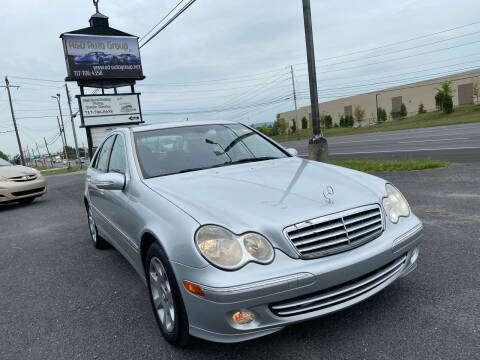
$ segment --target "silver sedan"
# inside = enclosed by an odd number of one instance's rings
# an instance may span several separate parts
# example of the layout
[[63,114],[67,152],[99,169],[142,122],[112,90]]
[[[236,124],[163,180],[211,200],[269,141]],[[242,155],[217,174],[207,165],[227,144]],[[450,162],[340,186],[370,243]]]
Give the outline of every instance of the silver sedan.
[[315,318],[353,305],[379,292],[394,281],[415,269],[423,227],[398,189],[386,181],[364,173],[296,157],[295,149],[287,150],[255,130],[238,123],[184,122],[142,126],[117,130],[107,137],[96,153],[88,170],[84,198],[93,243],[98,249],[113,245],[132,265],[148,287],[153,311],[162,333],[169,342],[178,345],[188,344],[191,336],[218,342],[238,342],[274,333],[287,325]]

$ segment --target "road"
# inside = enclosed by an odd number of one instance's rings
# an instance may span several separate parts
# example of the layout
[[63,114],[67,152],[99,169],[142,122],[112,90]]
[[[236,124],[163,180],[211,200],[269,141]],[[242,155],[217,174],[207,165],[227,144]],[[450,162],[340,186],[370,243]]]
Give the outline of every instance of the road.
[[[480,161],[480,123],[465,124],[393,131],[334,137],[328,138],[330,159],[334,160],[357,159],[364,160],[368,159],[379,160],[431,159],[458,162],[465,162]],[[308,155],[307,140],[283,142],[283,146],[296,148],[301,156]]]
[[90,242],[82,196],[84,174],[57,175],[48,178],[49,193],[28,206],[12,205],[0,206],[0,347],[0,359],[195,359],[314,359],[475,359],[480,353],[480,260],[480,218],[478,212],[480,208],[480,163],[468,164],[456,164],[449,168],[418,172],[379,174],[398,186],[409,199],[414,211],[424,221],[425,233],[417,270],[366,301],[346,310],[315,320],[289,327],[274,335],[241,344],[223,345],[198,340],[190,348],[182,350],[171,347],[160,336],[151,310],[147,291],[135,272],[116,250],[96,251]]

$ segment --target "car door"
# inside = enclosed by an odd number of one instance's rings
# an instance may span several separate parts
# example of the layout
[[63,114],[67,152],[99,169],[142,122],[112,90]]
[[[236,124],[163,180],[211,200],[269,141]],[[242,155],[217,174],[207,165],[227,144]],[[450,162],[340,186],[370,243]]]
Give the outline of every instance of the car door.
[[109,241],[111,236],[111,231],[109,231],[109,227],[105,217],[105,190],[99,189],[96,185],[97,179],[99,175],[108,172],[108,164],[110,157],[111,151],[116,135],[113,135],[106,139],[101,147],[92,167],[91,166],[87,173],[87,182],[90,205],[91,205],[97,228],[101,236],[106,237]]
[[132,196],[129,191],[129,183],[130,175],[128,171],[126,152],[126,145],[124,135],[118,134],[114,142],[112,149],[108,166],[108,172],[112,172],[119,173],[125,176],[125,188],[122,190],[104,190],[103,198],[103,213],[109,223],[111,230],[111,235],[119,246],[126,257],[130,260],[134,259],[139,247],[134,240],[129,236],[131,225],[135,220],[135,215],[132,204]]

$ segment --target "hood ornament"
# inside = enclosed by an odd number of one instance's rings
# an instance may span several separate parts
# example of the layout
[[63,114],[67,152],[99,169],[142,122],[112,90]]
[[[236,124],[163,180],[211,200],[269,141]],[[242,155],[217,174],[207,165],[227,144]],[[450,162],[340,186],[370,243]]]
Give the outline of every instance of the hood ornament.
[[323,191],[323,195],[329,204],[333,203],[334,190],[332,186],[328,185]]

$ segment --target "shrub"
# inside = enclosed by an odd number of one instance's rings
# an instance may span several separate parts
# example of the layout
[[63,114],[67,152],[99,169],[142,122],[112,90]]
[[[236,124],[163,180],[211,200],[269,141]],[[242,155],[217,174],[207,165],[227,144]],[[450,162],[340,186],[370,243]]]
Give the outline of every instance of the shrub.
[[302,121],[302,129],[307,129],[308,127],[308,121],[306,117],[303,117],[301,121]]
[[423,114],[427,112],[424,107],[423,103],[422,102],[419,106],[418,110],[418,114]]
[[357,120],[360,128],[365,115],[365,111],[361,106],[357,105],[354,110],[354,115]]
[[326,128],[331,128],[333,125],[333,120],[331,116],[332,115],[325,115],[324,118],[324,123]]
[[387,115],[386,110],[380,107],[377,110],[377,117],[379,122],[385,122],[387,119]]
[[453,91],[451,86],[451,82],[445,80],[442,84],[440,89],[436,89],[437,93],[435,96],[435,101],[437,110],[441,110],[445,113],[449,113],[453,112]]
[[406,106],[403,102],[401,105],[401,106],[399,114],[401,118],[405,118],[408,114]]

